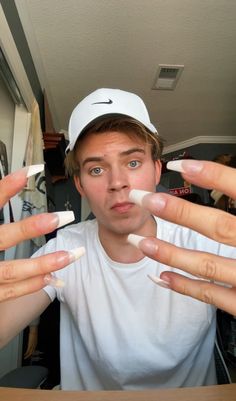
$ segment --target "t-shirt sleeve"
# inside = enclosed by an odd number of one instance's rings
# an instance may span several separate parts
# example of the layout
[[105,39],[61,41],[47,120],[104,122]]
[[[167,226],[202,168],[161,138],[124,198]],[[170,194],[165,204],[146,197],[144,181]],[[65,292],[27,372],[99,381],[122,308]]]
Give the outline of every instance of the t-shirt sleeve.
[[42,289],[47,293],[53,303],[54,300],[57,296],[57,292],[55,288],[49,285],[48,285]]

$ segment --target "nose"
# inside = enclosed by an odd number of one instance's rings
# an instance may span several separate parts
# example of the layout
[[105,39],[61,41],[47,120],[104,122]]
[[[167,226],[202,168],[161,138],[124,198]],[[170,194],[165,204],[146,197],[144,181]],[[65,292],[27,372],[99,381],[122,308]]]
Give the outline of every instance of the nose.
[[114,168],[110,170],[108,188],[110,192],[118,191],[124,189],[129,188],[129,183],[128,178],[124,170],[120,168]]

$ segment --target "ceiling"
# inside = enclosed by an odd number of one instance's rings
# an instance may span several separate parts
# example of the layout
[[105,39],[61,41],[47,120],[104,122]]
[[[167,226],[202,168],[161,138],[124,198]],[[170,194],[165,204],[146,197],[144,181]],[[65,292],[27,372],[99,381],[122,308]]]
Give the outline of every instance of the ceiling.
[[[15,0],[18,11],[41,84],[46,91],[56,131],[67,130],[69,117],[72,110],[81,99],[92,91],[100,87],[113,87],[135,92],[143,98],[149,110],[152,122],[166,141],[167,148],[193,138],[201,136],[226,138],[236,136],[236,0],[230,0],[49,0]],[[174,91],[152,90],[159,64],[176,64],[184,65],[184,71]]]

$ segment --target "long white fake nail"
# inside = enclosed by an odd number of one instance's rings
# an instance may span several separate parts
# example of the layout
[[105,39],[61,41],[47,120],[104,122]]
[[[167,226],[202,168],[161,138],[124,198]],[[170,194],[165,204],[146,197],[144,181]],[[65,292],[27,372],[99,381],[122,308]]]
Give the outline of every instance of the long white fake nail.
[[44,169],[44,164],[38,164],[36,165],[31,165],[27,167],[27,178],[28,178],[34,175],[43,171]]
[[156,276],[147,275],[149,279],[151,279],[153,282],[161,287],[165,288],[170,289],[170,287],[168,282],[163,280]]
[[127,241],[131,244],[138,248],[139,248],[139,244],[141,240],[145,239],[145,237],[134,234],[129,234],[127,238]]
[[84,247],[79,247],[68,251],[70,256],[71,263],[78,259],[86,253],[86,251]]
[[201,160],[187,159],[183,159],[181,160],[177,160],[168,162],[166,166],[168,170],[172,170],[177,172],[190,174],[193,175],[197,173],[201,172],[202,168],[203,168],[203,164]]
[[45,284],[50,285],[57,288],[61,288],[65,286],[65,282],[61,279],[57,278],[56,277],[49,274],[48,274],[44,276],[44,280]]
[[174,161],[171,161],[166,164],[167,169],[170,170],[177,172],[184,173],[184,170],[182,164],[182,160],[178,160]]
[[58,220],[57,228],[61,228],[60,227],[70,223],[71,222],[75,220],[74,212],[72,211],[62,211],[60,212],[55,212],[54,214],[57,216]]
[[[149,237],[144,237],[134,234],[129,234],[126,241],[135,246],[143,252],[147,254],[149,256],[155,255],[157,253],[158,249],[158,244],[151,239],[147,238]],[[144,241],[142,243],[142,240],[146,240]]]
[[149,194],[151,194],[151,192],[146,191],[142,190],[132,189],[129,193],[129,200],[130,200],[135,203],[141,206],[142,206],[142,202],[144,197]]

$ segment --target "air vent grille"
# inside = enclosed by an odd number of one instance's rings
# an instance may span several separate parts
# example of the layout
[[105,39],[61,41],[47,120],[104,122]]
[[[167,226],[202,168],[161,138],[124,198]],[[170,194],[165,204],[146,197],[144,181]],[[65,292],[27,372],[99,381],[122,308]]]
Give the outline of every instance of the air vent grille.
[[152,88],[152,89],[157,90],[174,90],[181,75],[184,68],[184,65],[165,65],[159,64],[157,72],[155,82]]

